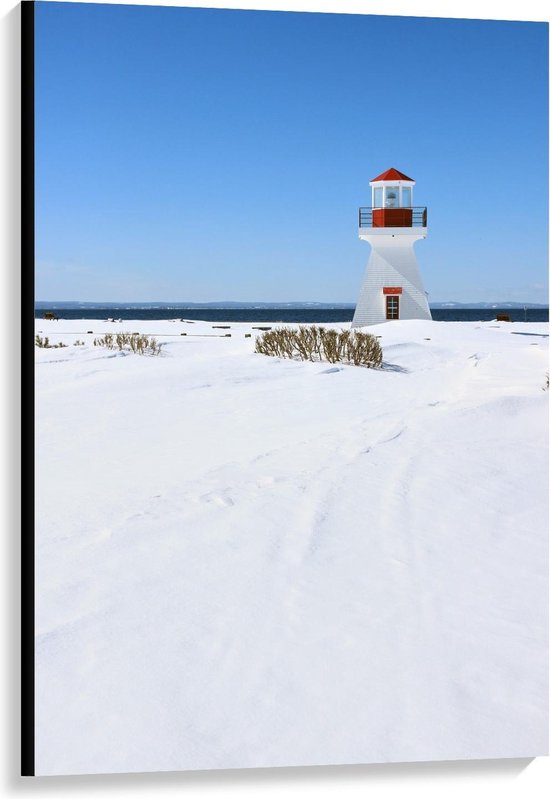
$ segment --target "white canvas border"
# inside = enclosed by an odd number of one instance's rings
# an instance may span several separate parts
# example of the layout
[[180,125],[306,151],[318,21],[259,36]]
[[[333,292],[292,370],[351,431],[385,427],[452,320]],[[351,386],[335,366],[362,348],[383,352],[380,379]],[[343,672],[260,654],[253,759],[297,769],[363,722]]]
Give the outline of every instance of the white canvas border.
[[[428,797],[484,797],[494,792],[502,799],[546,797],[550,779],[550,759],[475,761],[364,766],[243,770],[228,772],[193,772],[49,778],[19,778],[18,615],[19,590],[18,503],[18,427],[17,422],[19,367],[17,342],[20,328],[18,260],[19,249],[19,57],[20,11],[16,0],[1,0],[1,81],[0,172],[4,177],[0,194],[0,240],[2,244],[2,338],[11,354],[4,359],[2,375],[0,444],[3,523],[2,587],[3,593],[2,711],[0,780],[4,796],[39,793],[54,796],[78,796],[127,797],[183,795],[187,798],[218,796],[231,797],[263,796],[314,797],[321,799],[337,795],[343,799],[368,795],[394,798],[408,795]],[[136,0],[118,0],[126,4],[188,6],[268,10],[387,14],[465,18],[549,21],[550,14],[538,0],[525,0],[521,3],[462,0],[443,3],[396,0],[361,2],[357,0],[328,0],[211,2]]]

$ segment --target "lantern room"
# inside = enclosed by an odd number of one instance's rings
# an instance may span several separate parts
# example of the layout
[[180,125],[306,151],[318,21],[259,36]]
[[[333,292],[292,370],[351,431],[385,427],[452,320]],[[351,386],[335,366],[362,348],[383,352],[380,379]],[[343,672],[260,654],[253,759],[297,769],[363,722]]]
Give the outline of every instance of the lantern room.
[[372,189],[372,227],[411,227],[413,223],[413,192],[414,180],[394,168],[390,168],[369,182]]

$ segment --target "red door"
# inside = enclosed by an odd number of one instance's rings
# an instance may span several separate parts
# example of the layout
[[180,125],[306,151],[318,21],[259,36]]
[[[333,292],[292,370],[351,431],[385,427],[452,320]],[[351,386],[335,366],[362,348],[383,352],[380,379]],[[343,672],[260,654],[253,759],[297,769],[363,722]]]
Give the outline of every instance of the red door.
[[386,320],[392,320],[399,319],[399,295],[386,295]]

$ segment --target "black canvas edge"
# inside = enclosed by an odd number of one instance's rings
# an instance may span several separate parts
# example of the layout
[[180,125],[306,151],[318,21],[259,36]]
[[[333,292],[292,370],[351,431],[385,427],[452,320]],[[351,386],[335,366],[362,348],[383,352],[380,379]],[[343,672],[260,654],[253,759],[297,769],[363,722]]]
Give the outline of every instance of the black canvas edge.
[[35,246],[34,135],[34,41],[35,7],[34,0],[24,0],[21,4],[21,216],[22,372],[26,387],[26,399],[22,435],[22,484],[25,488],[25,494],[22,498],[21,517],[22,522],[21,537],[21,776],[35,776],[34,727],[35,689],[34,684],[34,437],[34,287]]

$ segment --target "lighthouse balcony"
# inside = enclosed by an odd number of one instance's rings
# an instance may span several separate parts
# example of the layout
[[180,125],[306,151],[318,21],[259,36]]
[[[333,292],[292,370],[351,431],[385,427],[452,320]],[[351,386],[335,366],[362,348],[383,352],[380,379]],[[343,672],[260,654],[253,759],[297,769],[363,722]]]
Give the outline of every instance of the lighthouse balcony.
[[397,227],[401,228],[416,227],[427,228],[427,207],[407,207],[389,208],[361,207],[359,210],[359,228],[382,228]]

